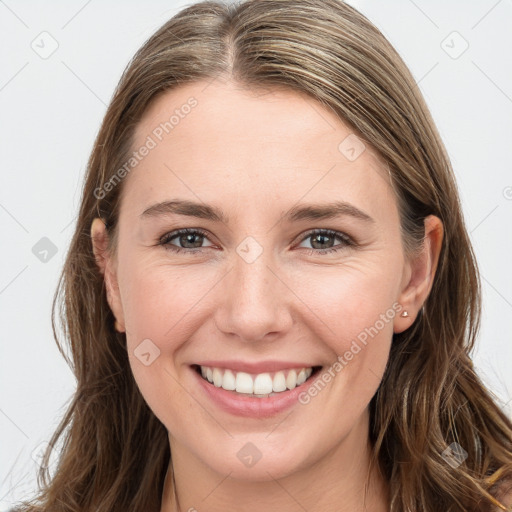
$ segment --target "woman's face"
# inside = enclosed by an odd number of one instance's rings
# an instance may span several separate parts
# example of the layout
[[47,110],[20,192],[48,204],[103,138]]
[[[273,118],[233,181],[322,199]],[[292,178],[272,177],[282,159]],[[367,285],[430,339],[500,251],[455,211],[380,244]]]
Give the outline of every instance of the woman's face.
[[[417,311],[409,309],[413,319],[400,317],[400,305],[414,309],[413,268],[404,257],[397,206],[386,168],[335,115],[311,99],[293,92],[278,91],[255,94],[229,83],[192,83],[159,96],[137,127],[133,149],[138,151],[137,163],[125,179],[120,215],[117,257],[109,260],[110,301],[117,318],[126,331],[128,353],[133,374],[145,400],[170,433],[171,450],[220,473],[244,479],[277,478],[309,466],[344,446],[361,446],[368,438],[368,406],[380,383],[386,365],[393,333],[409,328]],[[297,388],[289,370],[322,368]],[[287,388],[267,398],[247,395],[254,385],[260,394]],[[216,380],[209,384],[197,370],[200,364]],[[190,229],[188,234],[176,234],[179,229]]]

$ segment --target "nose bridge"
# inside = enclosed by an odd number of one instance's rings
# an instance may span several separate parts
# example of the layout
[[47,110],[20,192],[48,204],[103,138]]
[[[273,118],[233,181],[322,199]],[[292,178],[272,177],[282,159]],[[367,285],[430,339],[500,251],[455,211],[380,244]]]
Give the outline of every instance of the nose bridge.
[[233,259],[233,267],[229,278],[225,282],[222,305],[218,312],[218,327],[226,333],[236,334],[245,341],[257,341],[269,333],[282,331],[290,326],[291,320],[285,304],[286,300],[285,287],[277,276],[271,249],[265,248],[252,237],[247,237],[236,249]]

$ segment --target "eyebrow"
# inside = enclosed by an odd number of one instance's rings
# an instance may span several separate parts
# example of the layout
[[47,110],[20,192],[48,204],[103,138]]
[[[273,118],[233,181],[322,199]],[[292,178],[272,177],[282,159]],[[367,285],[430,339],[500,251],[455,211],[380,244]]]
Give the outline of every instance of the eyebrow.
[[[302,220],[315,220],[330,219],[342,216],[349,216],[370,223],[375,223],[375,220],[366,213],[353,205],[343,201],[334,201],[336,202],[317,204],[306,204],[298,205],[290,209],[284,216],[284,220],[291,222],[296,222]],[[193,217],[228,224],[229,219],[222,209],[202,203],[198,203],[186,200],[171,200],[154,204],[143,211],[139,217],[142,219],[161,216],[166,216],[175,214]]]

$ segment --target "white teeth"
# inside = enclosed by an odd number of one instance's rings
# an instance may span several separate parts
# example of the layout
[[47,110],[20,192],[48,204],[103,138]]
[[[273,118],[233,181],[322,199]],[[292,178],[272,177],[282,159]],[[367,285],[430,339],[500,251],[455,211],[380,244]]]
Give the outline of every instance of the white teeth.
[[297,375],[295,370],[291,370],[288,374],[287,378],[286,379],[286,387],[291,390],[295,388],[297,384],[296,379],[297,381]]
[[273,381],[272,387],[274,392],[281,392],[286,390],[286,380],[284,374],[284,372],[280,371],[275,374]]
[[312,367],[278,371],[274,374],[267,373],[263,373],[256,375],[252,375],[245,372],[235,372],[228,369],[216,368],[200,366],[201,376],[217,387],[221,387],[226,390],[231,391],[235,391],[239,393],[250,394],[257,397],[267,397],[287,390],[291,390],[305,382],[310,376],[313,370]]
[[236,376],[236,391],[240,393],[244,393],[253,394],[253,381],[252,377],[248,374],[244,372],[238,372]]
[[221,387],[226,390],[235,390],[236,388],[235,376],[231,370],[225,370],[223,379]]
[[298,375],[297,376],[297,380],[296,382],[297,386],[302,384],[306,379],[306,373],[304,369],[301,369]]
[[264,373],[257,375],[254,381],[254,388],[253,393],[256,394],[262,394],[262,395],[271,393],[273,390],[273,381],[268,373]]
[[223,377],[222,373],[218,368],[214,368],[213,371],[213,382],[216,387],[221,387],[221,386],[223,382]]

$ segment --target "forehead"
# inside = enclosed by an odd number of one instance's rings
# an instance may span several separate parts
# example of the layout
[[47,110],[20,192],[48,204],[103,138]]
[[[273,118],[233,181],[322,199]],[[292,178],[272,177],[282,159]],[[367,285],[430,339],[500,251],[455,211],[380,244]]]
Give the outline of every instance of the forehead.
[[307,199],[316,202],[327,199],[356,199],[375,210],[393,200],[387,169],[374,150],[362,141],[333,112],[305,94],[285,89],[249,90],[231,82],[216,82],[196,82],[165,92],[153,101],[137,126],[132,150],[139,151],[143,146],[150,147],[128,176],[124,196],[129,195],[132,205],[168,199],[170,194],[219,203],[231,202],[235,205],[258,206],[270,199],[295,202],[307,194]]

